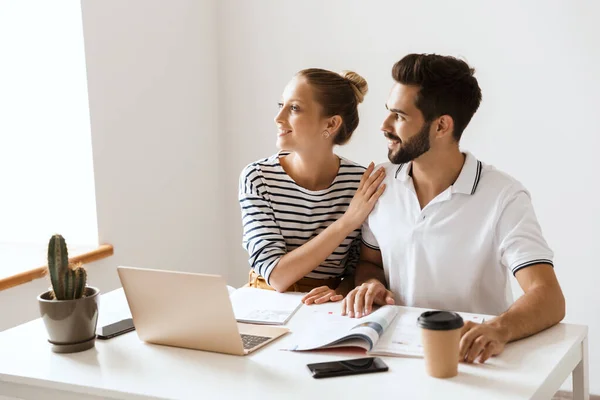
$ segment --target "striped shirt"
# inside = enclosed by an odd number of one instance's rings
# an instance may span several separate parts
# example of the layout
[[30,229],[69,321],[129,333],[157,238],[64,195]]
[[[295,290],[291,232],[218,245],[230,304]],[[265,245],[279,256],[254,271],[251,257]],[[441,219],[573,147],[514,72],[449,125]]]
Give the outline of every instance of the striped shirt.
[[[290,152],[281,152],[270,157],[250,164],[244,168],[240,176],[239,195],[243,228],[243,246],[248,253],[250,266],[269,283],[269,277],[281,258],[288,252],[297,248],[316,236],[345,213],[358,187],[365,168],[353,162],[341,157],[338,173],[331,185],[327,189],[316,191],[308,190],[298,185],[284,170],[278,160]],[[346,275],[352,272],[358,259],[360,240],[360,228],[350,234],[327,259],[304,277],[324,279]]]

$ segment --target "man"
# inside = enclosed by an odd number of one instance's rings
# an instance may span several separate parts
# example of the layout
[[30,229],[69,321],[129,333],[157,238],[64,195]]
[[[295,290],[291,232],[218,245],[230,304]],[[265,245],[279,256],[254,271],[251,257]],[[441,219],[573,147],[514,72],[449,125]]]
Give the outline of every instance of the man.
[[[553,253],[544,239],[527,190],[516,180],[459,149],[461,135],[481,103],[481,92],[473,70],[464,62],[452,57],[411,53],[395,64],[391,73],[395,81],[386,105],[388,113],[381,128],[389,143],[389,163],[384,164],[386,190],[363,225],[361,257],[356,273],[356,286],[343,301],[342,313],[356,318],[370,313],[373,305],[390,304],[498,315],[483,324],[465,322],[460,345],[460,360],[485,362],[489,357],[500,353],[506,343],[534,334],[561,321],[565,313],[565,301],[553,269]],[[513,274],[525,293],[513,303],[509,274]]]

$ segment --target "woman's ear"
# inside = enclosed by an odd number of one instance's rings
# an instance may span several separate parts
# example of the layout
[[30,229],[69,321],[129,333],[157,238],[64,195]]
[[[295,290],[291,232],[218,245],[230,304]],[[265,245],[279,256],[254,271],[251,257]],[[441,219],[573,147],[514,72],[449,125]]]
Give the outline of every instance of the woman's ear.
[[454,128],[454,123],[452,117],[448,115],[441,115],[438,119],[435,125],[435,137],[439,138],[447,136],[452,136]]
[[327,122],[327,127],[326,129],[330,132],[332,136],[336,135],[343,122],[342,118],[338,115],[329,118]]

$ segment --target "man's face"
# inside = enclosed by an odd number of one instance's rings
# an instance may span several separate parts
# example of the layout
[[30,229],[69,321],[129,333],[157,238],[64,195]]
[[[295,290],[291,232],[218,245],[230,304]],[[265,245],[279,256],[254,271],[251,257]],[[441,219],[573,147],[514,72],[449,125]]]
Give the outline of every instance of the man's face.
[[415,105],[415,100],[419,90],[418,86],[412,86],[395,83],[392,89],[386,104],[388,114],[382,124],[381,129],[388,140],[388,157],[391,162],[395,164],[405,163],[413,160],[425,153],[430,149],[430,132],[431,122],[426,123],[421,112]]

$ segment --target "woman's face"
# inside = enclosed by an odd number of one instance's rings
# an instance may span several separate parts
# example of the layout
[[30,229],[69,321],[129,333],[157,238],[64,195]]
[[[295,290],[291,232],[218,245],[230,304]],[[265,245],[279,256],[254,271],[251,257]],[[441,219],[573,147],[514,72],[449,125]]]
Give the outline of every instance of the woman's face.
[[274,120],[278,129],[277,136],[277,147],[283,150],[298,151],[309,151],[314,149],[318,146],[333,146],[333,136],[331,131],[328,139],[323,134],[328,125],[328,118],[322,117],[322,108],[314,99],[312,87],[308,84],[305,78],[300,76],[292,79],[285,88],[279,106],[279,111]]

